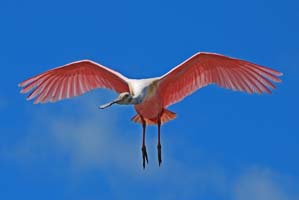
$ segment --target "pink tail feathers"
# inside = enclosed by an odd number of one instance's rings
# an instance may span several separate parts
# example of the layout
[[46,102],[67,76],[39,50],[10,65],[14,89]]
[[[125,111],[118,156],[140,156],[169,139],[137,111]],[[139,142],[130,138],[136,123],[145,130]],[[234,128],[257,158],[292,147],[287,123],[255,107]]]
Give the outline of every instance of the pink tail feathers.
[[[175,113],[170,111],[166,109],[163,109],[162,114],[160,120],[161,120],[161,124],[163,124],[167,122],[176,118],[176,114]],[[149,119],[145,118],[144,119],[147,125],[154,125],[158,124],[158,118]],[[138,114],[136,114],[131,120],[134,122],[142,124],[141,116]]]

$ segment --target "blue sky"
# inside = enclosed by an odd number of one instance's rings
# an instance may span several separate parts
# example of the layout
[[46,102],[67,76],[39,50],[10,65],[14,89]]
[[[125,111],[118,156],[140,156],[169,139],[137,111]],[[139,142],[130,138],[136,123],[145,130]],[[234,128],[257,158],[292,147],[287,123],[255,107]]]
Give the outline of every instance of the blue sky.
[[[176,1],[55,1],[31,1],[1,0],[0,5],[0,55],[2,76],[0,82],[0,199],[76,199],[80,200],[107,199],[194,199],[265,200],[299,199],[299,144],[298,110],[299,52],[298,2],[290,0],[280,1]],[[115,106],[105,110],[98,110],[97,106],[114,98],[116,94],[111,91],[97,90],[76,98],[52,104],[34,105],[19,93],[18,83],[33,75],[70,62],[82,59],[91,59],[116,70],[131,78],[159,76],[198,51],[214,52],[248,60],[284,72],[283,81],[271,95],[250,95],[226,90],[213,86],[205,87],[183,101],[168,108],[178,114],[178,118],[162,126],[163,167],[158,167],[156,154],[156,127],[149,127],[147,137],[147,145],[149,156],[149,165],[145,171],[141,168],[141,127],[129,121],[134,114],[133,107]]]

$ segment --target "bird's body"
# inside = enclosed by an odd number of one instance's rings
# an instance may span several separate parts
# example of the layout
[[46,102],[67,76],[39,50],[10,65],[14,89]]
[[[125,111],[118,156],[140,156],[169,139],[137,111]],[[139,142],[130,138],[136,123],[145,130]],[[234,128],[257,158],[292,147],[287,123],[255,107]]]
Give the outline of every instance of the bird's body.
[[108,88],[120,93],[119,97],[113,101],[100,107],[101,109],[117,104],[134,105],[137,114],[131,119],[135,122],[141,123],[143,128],[143,140],[142,144],[143,166],[145,168],[145,161],[148,161],[145,145],[145,131],[146,125],[155,124],[158,126],[158,154],[159,166],[161,162],[160,125],[175,118],[176,114],[166,109],[170,105],[176,103],[200,88],[210,84],[215,84],[228,89],[243,91],[249,93],[271,93],[271,89],[275,88],[272,82],[280,82],[279,77],[283,74],[275,70],[257,65],[246,61],[212,53],[197,53],[162,76],[154,78],[142,79],[129,79],[119,73],[92,61],[84,60],[71,63],[48,71],[24,81],[18,85],[22,88],[21,93],[31,92],[27,98],[29,100],[35,98],[34,103],[41,103],[52,102],[80,95],[93,89],[100,88]]
[[139,100],[140,98],[140,103],[135,105],[134,106],[136,111],[139,116],[144,116],[142,117],[146,120],[147,124],[156,124],[156,120],[158,116],[163,110],[163,105],[161,99],[158,94],[157,92],[158,86],[158,82],[160,78],[148,78],[150,79],[130,80],[129,81],[130,92],[132,95],[136,95]]

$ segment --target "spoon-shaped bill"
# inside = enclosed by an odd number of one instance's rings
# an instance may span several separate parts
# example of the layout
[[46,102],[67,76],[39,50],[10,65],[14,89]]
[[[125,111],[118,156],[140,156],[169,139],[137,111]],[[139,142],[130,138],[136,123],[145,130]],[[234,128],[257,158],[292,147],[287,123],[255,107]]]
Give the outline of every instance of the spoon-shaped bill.
[[98,107],[101,109],[104,109],[111,106],[112,105],[120,101],[118,97],[116,100],[115,98],[115,100],[108,103],[104,104]]

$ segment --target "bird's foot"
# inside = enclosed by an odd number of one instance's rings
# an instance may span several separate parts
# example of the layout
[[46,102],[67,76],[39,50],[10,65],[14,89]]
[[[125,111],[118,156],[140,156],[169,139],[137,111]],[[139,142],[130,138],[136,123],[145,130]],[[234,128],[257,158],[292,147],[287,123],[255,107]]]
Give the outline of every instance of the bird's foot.
[[161,153],[161,144],[159,144],[157,145],[158,153],[158,160],[159,166],[160,166],[162,162]]
[[147,146],[143,145],[141,150],[142,150],[143,165],[143,169],[145,169],[145,164],[148,163],[148,157],[146,149],[146,147]]

